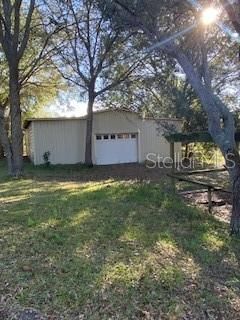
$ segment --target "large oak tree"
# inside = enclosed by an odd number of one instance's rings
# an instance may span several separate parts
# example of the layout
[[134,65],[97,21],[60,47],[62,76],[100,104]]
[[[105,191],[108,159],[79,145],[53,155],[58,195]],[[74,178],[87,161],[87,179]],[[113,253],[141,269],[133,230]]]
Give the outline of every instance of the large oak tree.
[[[0,43],[6,59],[8,68],[9,78],[9,100],[11,124],[11,144],[8,145],[7,155],[10,174],[17,176],[21,174],[23,169],[23,136],[21,118],[20,95],[19,66],[27,47],[30,35],[32,18],[35,6],[35,0],[30,0],[28,5],[21,0],[9,1],[11,0],[2,0],[0,3]],[[23,15],[24,10],[25,22],[22,21]],[[4,136],[2,132],[1,136]]]
[[[6,68],[1,66],[0,76],[2,84],[0,92],[0,137],[8,163],[8,171],[10,175],[15,176],[21,175],[23,171],[23,141],[22,118],[22,112],[24,108],[24,101],[20,98],[24,96],[26,102],[26,92],[31,87],[37,86],[39,78],[44,71],[48,77],[53,77],[51,86],[54,87],[56,78],[56,69],[51,74],[52,63],[51,58],[54,52],[50,44],[52,36],[59,31],[59,28],[49,29],[49,19],[46,15],[46,10],[45,1],[37,0],[39,1],[31,0],[26,1],[18,0],[0,0],[0,58],[6,64]],[[6,114],[6,109],[9,110],[9,121],[10,133],[6,129],[5,122]],[[7,91],[5,85],[7,82]]]
[[[138,0],[134,1],[122,0],[109,0],[109,17],[112,17],[112,12],[118,12],[118,19],[113,22],[134,30],[138,30],[144,33],[149,47],[157,52],[162,52],[176,60],[186,76],[187,80],[191,85],[199,99],[203,108],[207,115],[208,123],[208,129],[215,143],[217,144],[225,158],[232,185],[233,195],[233,205],[231,221],[231,234],[240,234],[240,160],[235,141],[235,129],[233,113],[213,89],[212,84],[213,75],[211,72],[211,57],[206,49],[206,44],[205,40],[208,36],[208,31],[200,22],[200,17],[201,11],[191,4],[198,2],[192,1]],[[237,42],[233,50],[238,50]]]
[[135,58],[131,59],[131,44],[130,39],[132,35],[123,31],[121,28],[111,28],[109,23],[105,18],[105,12],[98,9],[98,2],[94,0],[86,0],[76,1],[72,0],[66,1],[57,0],[50,1],[48,6],[51,17],[52,25],[61,27],[63,29],[55,39],[56,52],[57,54],[54,60],[59,71],[65,79],[76,87],[79,93],[79,97],[85,96],[88,104],[87,111],[86,141],[85,148],[85,162],[88,166],[92,166],[92,141],[93,111],[96,101],[106,92],[111,90],[127,79],[138,63]]

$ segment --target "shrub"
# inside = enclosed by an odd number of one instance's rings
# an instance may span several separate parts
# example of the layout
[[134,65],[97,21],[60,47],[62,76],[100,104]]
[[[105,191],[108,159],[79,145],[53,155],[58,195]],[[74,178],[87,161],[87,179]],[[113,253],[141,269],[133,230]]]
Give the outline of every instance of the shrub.
[[50,160],[50,153],[51,155],[50,151],[46,151],[43,155],[44,164],[48,167],[49,167],[51,163]]

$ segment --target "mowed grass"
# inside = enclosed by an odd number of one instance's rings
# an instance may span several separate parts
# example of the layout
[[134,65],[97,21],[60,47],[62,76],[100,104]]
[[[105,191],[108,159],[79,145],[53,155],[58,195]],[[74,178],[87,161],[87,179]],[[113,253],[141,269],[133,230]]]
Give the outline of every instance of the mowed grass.
[[201,212],[184,204],[180,199],[169,192],[166,183],[158,184],[117,181],[112,180],[87,183],[54,180],[50,181],[28,178],[17,180],[7,178],[1,163],[0,172],[0,283],[1,295],[10,303],[17,303],[25,307],[33,307],[48,315],[50,319],[225,319],[240,319],[240,240],[228,237],[228,226]]

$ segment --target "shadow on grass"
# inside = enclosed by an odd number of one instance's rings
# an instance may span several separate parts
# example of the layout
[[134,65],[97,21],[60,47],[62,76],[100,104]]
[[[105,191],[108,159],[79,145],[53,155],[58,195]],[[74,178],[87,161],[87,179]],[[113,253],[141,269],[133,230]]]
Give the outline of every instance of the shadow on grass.
[[[24,179],[30,179],[43,182],[50,181],[66,182],[67,181],[75,181],[84,183],[89,182],[100,182],[112,179],[116,181],[143,181],[162,182],[166,178],[166,174],[169,173],[170,169],[157,168],[153,169],[148,168],[143,164],[124,164],[101,166],[96,166],[89,168],[82,164],[70,165],[54,165],[47,167],[43,165],[35,166],[27,161],[25,162],[24,169]],[[8,181],[8,180],[5,162],[0,160],[0,181]]]
[[[49,313],[56,311],[67,312],[66,320],[82,312],[88,319],[103,319],[111,317],[118,319],[138,319],[146,317],[147,312],[154,318],[164,317],[168,319],[172,317],[179,319],[188,314],[199,319],[214,317],[236,319],[238,312],[233,301],[238,299],[239,291],[239,240],[233,241],[228,237],[226,225],[182,203],[180,199],[170,194],[160,185],[110,182],[69,186],[45,184],[38,181],[35,192],[27,192],[28,198],[20,200],[16,203],[9,203],[5,206],[7,210],[0,217],[3,232],[4,246],[2,253],[3,278],[11,285],[4,288],[5,295],[14,290],[16,297],[22,304],[37,307]],[[21,190],[21,182],[16,190]],[[23,180],[23,187],[27,188]]]

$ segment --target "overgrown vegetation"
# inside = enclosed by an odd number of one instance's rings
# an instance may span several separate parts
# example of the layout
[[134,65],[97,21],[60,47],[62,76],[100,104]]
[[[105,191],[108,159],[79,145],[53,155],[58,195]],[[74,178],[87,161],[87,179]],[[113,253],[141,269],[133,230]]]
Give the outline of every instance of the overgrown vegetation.
[[[229,237],[226,225],[195,209],[187,206],[179,199],[169,193],[163,179],[162,184],[151,184],[110,180],[92,183],[49,181],[43,179],[27,178],[18,181],[7,178],[1,163],[0,172],[0,247],[0,284],[1,295],[24,306],[32,306],[53,317],[64,319],[216,319],[238,319],[240,310],[240,242]],[[44,179],[44,170],[49,173],[51,169],[38,169]],[[86,168],[80,168],[83,177],[88,174]],[[62,169],[62,174],[66,174],[66,170]]]

